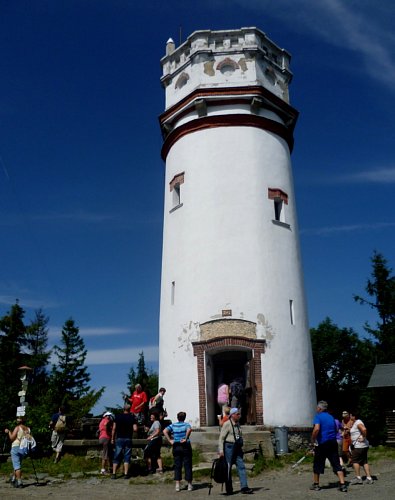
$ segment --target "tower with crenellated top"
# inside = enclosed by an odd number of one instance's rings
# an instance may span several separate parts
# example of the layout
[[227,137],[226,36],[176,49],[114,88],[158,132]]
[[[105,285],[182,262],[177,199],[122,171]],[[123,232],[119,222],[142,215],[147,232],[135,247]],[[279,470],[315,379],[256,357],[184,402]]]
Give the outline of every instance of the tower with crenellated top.
[[216,401],[218,383],[239,379],[244,387],[242,405],[244,422],[254,424],[300,426],[310,425],[315,399],[314,375],[304,289],[291,161],[294,127],[299,113],[290,105],[288,87],[292,77],[289,52],[279,47],[257,28],[243,28],[229,31],[196,31],[178,48],[170,38],[166,45],[166,54],[161,61],[163,75],[161,79],[166,95],[166,107],[159,119],[164,138],[162,157],[166,164],[160,321],[160,350],[159,367],[160,385],[167,387],[166,400],[167,410],[172,417],[183,409],[195,426],[215,425],[218,409]]

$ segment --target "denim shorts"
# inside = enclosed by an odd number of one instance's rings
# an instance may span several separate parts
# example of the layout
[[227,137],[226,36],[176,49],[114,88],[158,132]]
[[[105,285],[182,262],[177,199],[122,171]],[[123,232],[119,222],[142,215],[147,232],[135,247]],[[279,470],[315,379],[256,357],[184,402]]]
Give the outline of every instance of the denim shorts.
[[18,470],[21,469],[21,465],[23,457],[23,456],[19,451],[19,446],[13,446],[11,449],[11,458],[14,470]]
[[123,463],[130,463],[132,451],[132,439],[128,438],[117,438],[115,444],[115,450],[114,455],[113,464],[120,464],[123,455]]

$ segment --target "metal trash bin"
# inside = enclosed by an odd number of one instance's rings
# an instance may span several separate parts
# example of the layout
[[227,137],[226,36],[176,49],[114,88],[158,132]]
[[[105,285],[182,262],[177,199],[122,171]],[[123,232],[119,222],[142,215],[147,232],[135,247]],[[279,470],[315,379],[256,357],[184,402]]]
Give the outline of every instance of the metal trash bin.
[[275,437],[276,455],[280,455],[288,453],[288,429],[285,425],[280,427],[275,427],[274,432],[275,430]]

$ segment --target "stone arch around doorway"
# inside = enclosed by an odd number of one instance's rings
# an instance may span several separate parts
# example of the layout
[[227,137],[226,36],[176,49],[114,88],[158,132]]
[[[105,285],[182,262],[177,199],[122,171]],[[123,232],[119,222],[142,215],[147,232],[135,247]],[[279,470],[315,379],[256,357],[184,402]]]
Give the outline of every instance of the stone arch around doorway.
[[[217,355],[221,353],[238,352],[246,353],[247,358],[251,364],[252,382],[254,387],[255,421],[255,425],[263,425],[262,373],[261,364],[261,356],[265,351],[266,341],[262,339],[250,338],[238,335],[226,335],[222,334],[222,336],[194,342],[192,342],[194,356],[197,357],[198,384],[199,386],[199,407],[200,425],[203,427],[210,425],[215,425],[209,408],[209,404],[212,400],[213,396],[207,393],[208,383],[207,376],[207,363],[213,355]],[[233,320],[225,320],[216,323],[215,327],[224,326],[217,323],[227,323],[229,326]],[[245,322],[252,326],[256,327],[255,323]]]

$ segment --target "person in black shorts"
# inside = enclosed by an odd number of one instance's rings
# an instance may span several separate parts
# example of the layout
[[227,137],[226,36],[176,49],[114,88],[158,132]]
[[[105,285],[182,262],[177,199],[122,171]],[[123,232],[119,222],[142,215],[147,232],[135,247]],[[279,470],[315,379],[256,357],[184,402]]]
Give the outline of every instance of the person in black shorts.
[[319,483],[320,475],[324,473],[325,465],[325,460],[328,459],[334,471],[337,475],[340,483],[339,490],[343,492],[347,492],[347,487],[345,483],[344,473],[340,464],[338,452],[338,447],[336,437],[336,424],[334,419],[327,411],[328,405],[326,401],[320,401],[317,405],[317,412],[314,418],[313,423],[314,427],[312,432],[311,439],[314,449],[313,478],[314,482],[310,489],[317,491],[321,489]]

